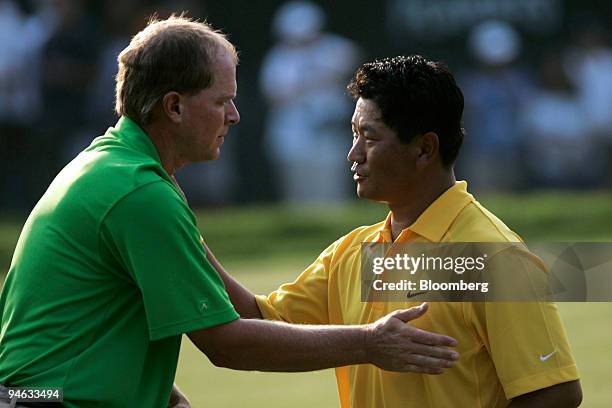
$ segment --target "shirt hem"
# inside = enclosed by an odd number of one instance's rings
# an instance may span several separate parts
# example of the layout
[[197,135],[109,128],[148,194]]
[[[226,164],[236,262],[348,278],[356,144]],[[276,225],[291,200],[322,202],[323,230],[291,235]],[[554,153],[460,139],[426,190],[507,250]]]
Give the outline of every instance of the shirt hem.
[[190,332],[199,329],[203,329],[227,323],[236,320],[240,317],[233,307],[230,307],[222,311],[212,314],[199,316],[199,317],[192,319],[175,323],[150,330],[149,336],[151,341],[159,340],[163,338]]
[[573,365],[557,368],[538,374],[516,380],[504,386],[504,389],[507,399],[511,399],[521,395],[549,387],[566,382],[573,381],[579,379],[577,367],[574,363]]

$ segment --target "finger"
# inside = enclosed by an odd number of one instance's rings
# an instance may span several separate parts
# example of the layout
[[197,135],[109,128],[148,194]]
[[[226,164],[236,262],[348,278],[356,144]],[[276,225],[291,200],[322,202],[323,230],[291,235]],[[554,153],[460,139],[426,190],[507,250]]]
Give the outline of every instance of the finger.
[[433,357],[416,354],[406,354],[404,360],[405,358],[406,363],[422,367],[437,368],[449,368],[454,366],[454,361],[447,360]]
[[459,353],[453,350],[443,347],[425,345],[417,343],[412,344],[413,353],[422,355],[429,356],[452,361],[455,361],[459,359]]
[[423,315],[427,311],[428,307],[428,303],[423,303],[419,306],[408,309],[398,310],[392,313],[391,316],[401,320],[404,322],[409,322],[407,321],[413,320]]
[[410,364],[408,364],[401,369],[401,371],[406,372],[418,373],[434,375],[438,375],[443,373],[445,371],[441,368],[436,368],[422,367]]
[[417,328],[411,327],[406,328],[411,331],[409,335],[412,341],[418,343],[435,346],[449,346],[453,347],[458,344],[457,340],[449,336],[428,332]]

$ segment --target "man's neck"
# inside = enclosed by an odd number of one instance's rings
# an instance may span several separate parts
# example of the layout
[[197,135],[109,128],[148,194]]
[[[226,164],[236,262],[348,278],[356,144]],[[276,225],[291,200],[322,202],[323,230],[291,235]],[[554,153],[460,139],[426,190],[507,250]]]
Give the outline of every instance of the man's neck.
[[143,128],[153,143],[159,155],[162,166],[167,173],[172,177],[176,171],[185,164],[180,159],[176,148],[176,144],[173,135],[163,125],[155,124],[150,125]]
[[425,182],[420,186],[411,194],[407,195],[406,199],[395,203],[389,203],[388,205],[391,212],[391,226],[392,240],[395,241],[402,231],[412,225],[429,206],[439,197],[456,183],[454,173],[452,170],[437,178],[437,182]]

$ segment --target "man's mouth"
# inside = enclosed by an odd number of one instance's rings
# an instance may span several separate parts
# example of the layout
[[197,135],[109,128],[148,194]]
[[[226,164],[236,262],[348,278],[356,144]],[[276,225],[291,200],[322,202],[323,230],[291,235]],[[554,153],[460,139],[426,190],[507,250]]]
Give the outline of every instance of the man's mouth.
[[355,173],[353,176],[354,181],[355,181],[359,182],[364,180],[368,177],[367,176],[359,174],[360,173]]
[[357,165],[356,161],[352,166],[350,171],[354,173],[353,177],[354,181],[360,181],[365,180],[368,176],[368,175],[363,173],[363,170],[358,170]]
[[367,178],[367,174],[365,174],[361,171],[363,170],[358,170],[357,165],[356,161],[352,166],[350,171],[354,173],[353,177],[354,181],[361,181],[366,179]]

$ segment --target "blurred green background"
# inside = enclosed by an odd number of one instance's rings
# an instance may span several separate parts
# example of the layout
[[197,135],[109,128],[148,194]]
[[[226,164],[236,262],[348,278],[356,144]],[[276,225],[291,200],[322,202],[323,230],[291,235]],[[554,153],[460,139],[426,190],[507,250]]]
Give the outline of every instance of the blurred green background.
[[[302,208],[275,206],[217,210],[209,209],[198,213],[199,225],[208,244],[228,270],[255,293],[267,293],[284,282],[293,280],[327,245],[356,226],[378,222],[386,216],[386,206],[365,202],[357,202],[346,205]],[[338,407],[333,370],[299,374],[277,374],[235,371],[216,368],[185,339],[182,348],[176,381],[196,407],[234,407],[247,404],[252,407]],[[526,240],[551,241],[612,241],[612,193],[559,193],[550,192],[525,195],[486,195],[480,201]],[[612,348],[612,305],[608,303],[563,303],[559,306],[580,371],[584,395],[583,407],[611,407],[612,395],[610,379]],[[0,221],[0,269],[6,273],[24,217],[18,216],[4,217]]]

